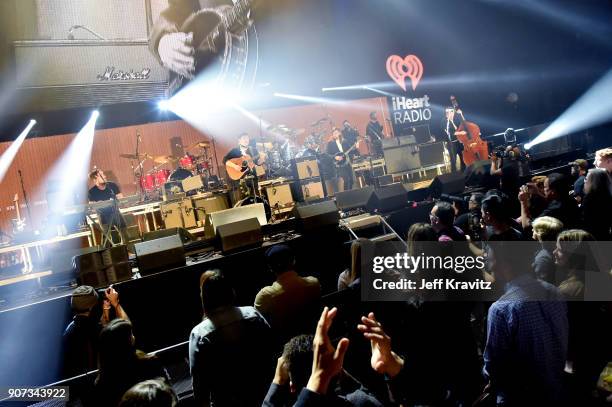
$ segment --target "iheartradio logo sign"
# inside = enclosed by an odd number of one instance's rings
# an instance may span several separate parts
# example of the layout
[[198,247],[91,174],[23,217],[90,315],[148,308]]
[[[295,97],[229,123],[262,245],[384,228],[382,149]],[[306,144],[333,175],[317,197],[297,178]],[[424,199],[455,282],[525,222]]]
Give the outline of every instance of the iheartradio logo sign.
[[386,64],[387,74],[406,92],[406,78],[410,78],[412,89],[415,90],[423,75],[423,64],[417,56],[413,55],[408,55],[403,58],[397,55],[392,55],[388,57]]

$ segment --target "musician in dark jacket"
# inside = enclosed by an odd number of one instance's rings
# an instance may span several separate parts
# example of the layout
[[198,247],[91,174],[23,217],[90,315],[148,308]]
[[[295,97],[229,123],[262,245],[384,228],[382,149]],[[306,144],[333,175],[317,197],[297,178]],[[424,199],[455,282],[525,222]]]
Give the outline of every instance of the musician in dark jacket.
[[[326,149],[327,154],[334,157],[335,165],[336,163],[336,178],[326,181],[328,196],[334,193],[352,189],[354,176],[349,159],[344,154],[354,146],[349,141],[343,138],[343,133],[337,128],[332,129],[332,138],[328,143]],[[355,148],[349,153],[349,157],[354,155]],[[330,194],[330,188],[334,192]]]
[[[447,107],[445,110],[445,117],[442,123],[442,132],[444,135],[443,141],[448,141],[448,147],[451,163],[451,171],[457,171],[462,170],[466,167],[463,161],[463,145],[457,138],[455,134],[461,123],[460,110],[455,111],[452,107]],[[456,162],[457,156],[459,157],[460,164],[457,168]]]
[[382,141],[384,138],[383,130],[383,126],[378,122],[375,110],[369,114],[370,120],[367,125],[366,130],[366,136],[371,144],[371,152],[374,156],[383,157]]

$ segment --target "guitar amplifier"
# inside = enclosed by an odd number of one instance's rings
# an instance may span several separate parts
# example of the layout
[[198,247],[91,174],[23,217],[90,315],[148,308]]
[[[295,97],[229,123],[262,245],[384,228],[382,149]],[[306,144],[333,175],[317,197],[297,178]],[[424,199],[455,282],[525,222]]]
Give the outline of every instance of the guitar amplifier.
[[196,212],[196,216],[197,220],[203,223],[205,222],[206,214],[208,214],[227,209],[229,208],[227,197],[223,194],[216,194],[211,196],[203,195],[198,196],[198,195],[192,197],[193,205]]
[[325,197],[324,189],[323,188],[323,184],[320,178],[311,178],[311,179],[296,181],[298,182],[293,183],[294,194],[300,202],[315,199],[321,199]]
[[297,179],[303,180],[311,178],[319,177],[320,175],[319,167],[316,158],[309,156],[304,157],[295,159],[293,163],[294,169],[295,174]]
[[170,201],[161,203],[161,213],[165,228],[176,228],[174,227],[192,228],[197,226],[195,211],[193,207],[193,204],[190,198],[186,198],[179,201]]
[[284,184],[270,185],[263,188],[267,197],[269,205],[272,209],[281,208],[287,208],[293,206],[295,202],[292,194],[290,184],[286,183]]
[[31,101],[32,109],[38,111],[53,110],[121,103],[147,101],[164,98],[168,84],[168,72],[161,65],[150,51],[147,39],[117,40],[27,40],[13,42],[16,76],[14,83],[18,84],[18,98]]

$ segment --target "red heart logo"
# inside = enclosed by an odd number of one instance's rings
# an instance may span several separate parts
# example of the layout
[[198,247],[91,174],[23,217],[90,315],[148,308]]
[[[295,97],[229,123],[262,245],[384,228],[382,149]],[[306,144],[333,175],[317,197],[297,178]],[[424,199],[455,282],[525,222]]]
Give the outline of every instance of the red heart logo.
[[406,92],[405,78],[408,77],[411,79],[412,89],[415,90],[423,74],[423,64],[417,56],[413,55],[409,55],[404,58],[397,55],[392,55],[388,57],[386,65],[388,75]]

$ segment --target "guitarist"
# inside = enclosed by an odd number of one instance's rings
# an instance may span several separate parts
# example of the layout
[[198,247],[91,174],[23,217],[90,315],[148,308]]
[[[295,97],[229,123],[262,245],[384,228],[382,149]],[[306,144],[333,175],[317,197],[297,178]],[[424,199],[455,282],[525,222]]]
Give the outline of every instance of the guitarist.
[[[158,60],[162,66],[189,79],[193,79],[195,70],[195,48],[199,44],[193,44],[193,33],[180,32],[179,27],[193,14],[201,10],[230,6],[234,4],[232,0],[168,0],[168,7],[161,12],[158,20],[153,25],[149,39],[149,49]],[[235,26],[229,27],[230,32],[235,33],[243,32],[251,24],[247,14],[243,19],[238,21]]]
[[[327,154],[333,157],[336,165],[336,177],[331,179],[326,182],[328,196],[334,193],[352,189],[354,176],[350,161],[351,156],[357,155],[358,152],[352,143],[344,138],[342,133],[338,128],[334,127],[332,130],[332,138],[328,143],[326,149]],[[344,152],[351,150],[348,158],[346,153]]]
[[[255,165],[261,165],[265,160],[265,155],[258,152],[255,146],[250,144],[250,136],[246,133],[241,133],[238,138],[238,146],[231,149],[223,158],[223,163],[226,167],[230,167],[241,172],[245,170],[243,167],[231,161],[230,160],[247,156],[251,157]],[[247,169],[243,178],[237,181],[229,180],[232,191],[232,195],[235,199],[234,203],[241,199],[239,192],[240,182],[242,182],[245,177],[252,175],[256,183],[257,179],[254,167],[253,169]]]

